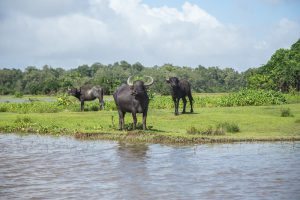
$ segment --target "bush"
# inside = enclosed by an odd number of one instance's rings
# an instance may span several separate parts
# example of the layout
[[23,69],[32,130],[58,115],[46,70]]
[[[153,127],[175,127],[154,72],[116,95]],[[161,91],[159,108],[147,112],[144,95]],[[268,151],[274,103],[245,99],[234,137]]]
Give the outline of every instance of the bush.
[[57,103],[60,107],[60,105],[65,106],[71,105],[73,102],[72,102],[67,94],[63,94],[57,97]]

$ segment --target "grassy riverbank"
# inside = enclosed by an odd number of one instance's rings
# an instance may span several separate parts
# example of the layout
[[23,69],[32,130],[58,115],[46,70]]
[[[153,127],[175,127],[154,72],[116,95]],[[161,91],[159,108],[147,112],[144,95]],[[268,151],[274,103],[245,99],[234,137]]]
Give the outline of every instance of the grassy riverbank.
[[[127,125],[128,131],[118,131],[118,116],[116,111],[98,111],[82,112],[61,111],[54,113],[22,113],[0,112],[0,132],[4,133],[8,132],[29,133],[59,135],[71,135],[83,139],[97,139],[120,140],[136,142],[165,143],[194,143],[217,142],[256,141],[278,141],[289,140],[291,141],[300,140],[300,104],[285,104],[283,105],[261,106],[227,107],[196,107],[194,114],[187,114],[174,116],[173,109],[150,109],[147,121],[149,130],[143,131],[139,129],[134,131],[130,130],[130,123],[132,123],[132,118],[130,114],[126,115],[125,121]],[[281,117],[282,113],[287,113],[287,117]],[[141,122],[141,115],[138,115],[138,122]]]

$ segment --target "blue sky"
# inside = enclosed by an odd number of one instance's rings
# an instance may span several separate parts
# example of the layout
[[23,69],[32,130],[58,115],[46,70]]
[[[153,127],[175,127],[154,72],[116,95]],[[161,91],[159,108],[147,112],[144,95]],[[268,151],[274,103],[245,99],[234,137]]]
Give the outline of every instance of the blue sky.
[[[300,1],[296,0],[189,0],[188,2],[195,4],[202,8],[212,15],[219,19],[221,21],[225,23],[244,24],[253,25],[258,24],[275,23],[282,18],[285,17],[295,21],[300,21]],[[142,2],[154,7],[165,6],[177,7],[179,10],[186,0],[143,0]]]
[[84,1],[78,0],[0,0],[0,68],[24,68],[28,66],[34,66],[41,67],[46,64],[54,67],[73,68],[83,64],[92,64],[96,62],[107,64],[125,60],[131,63],[140,62],[146,66],[162,65],[166,63],[182,66],[196,67],[200,65],[207,66],[231,67],[242,72],[251,67],[258,67],[267,62],[275,51],[280,48],[288,48],[300,38],[300,1],[296,0],[171,0],[91,0]]
[[[300,22],[300,0],[189,0],[188,2],[195,4],[202,8],[210,14],[216,17],[220,21],[225,24],[231,24],[239,27],[243,27],[249,29],[261,29],[261,31],[251,32],[258,37],[264,35],[264,31],[267,27],[271,28],[271,27],[276,25],[282,18],[286,18],[296,22]],[[143,0],[142,2],[154,7],[164,6],[168,6],[175,7],[181,10],[181,6],[187,1],[183,0]]]

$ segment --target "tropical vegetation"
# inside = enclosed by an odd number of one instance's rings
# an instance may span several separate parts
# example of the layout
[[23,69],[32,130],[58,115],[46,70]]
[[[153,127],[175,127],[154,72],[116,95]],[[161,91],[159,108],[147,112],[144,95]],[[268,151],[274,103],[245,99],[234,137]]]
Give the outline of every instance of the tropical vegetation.
[[166,77],[175,76],[189,80],[192,85],[192,90],[197,93],[232,92],[238,91],[244,88],[252,89],[273,90],[284,92],[292,92],[300,90],[300,39],[288,49],[278,49],[266,64],[257,68],[251,68],[246,71],[242,72],[237,71],[230,67],[225,68],[221,68],[217,66],[207,67],[199,66],[195,68],[185,66],[181,67],[170,64],[165,64],[161,66],[145,66],[138,62],[133,64],[124,61],[116,62],[112,64],[105,65],[98,62],[91,65],[81,65],[74,69],[56,68],[46,65],[40,69],[34,66],[27,66],[24,70],[4,68],[0,69],[0,94],[5,95],[10,94],[18,96],[25,94],[54,94],[66,91],[68,87],[79,87],[85,84],[101,85],[105,90],[105,94],[112,94],[119,85],[126,82],[127,78],[131,75],[148,75],[154,77],[155,83],[151,88],[151,92],[164,95],[169,94],[169,89],[165,81]]

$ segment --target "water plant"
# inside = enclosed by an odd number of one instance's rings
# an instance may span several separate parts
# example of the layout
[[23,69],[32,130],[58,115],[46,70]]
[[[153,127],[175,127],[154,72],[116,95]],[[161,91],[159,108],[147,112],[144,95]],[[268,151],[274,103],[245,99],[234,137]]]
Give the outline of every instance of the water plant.
[[270,105],[274,105],[283,104],[287,103],[286,99],[282,93],[277,91],[269,90],[270,91],[260,90],[245,89],[238,92],[227,95],[221,97],[217,104],[220,106],[224,107],[231,106],[253,106]]

